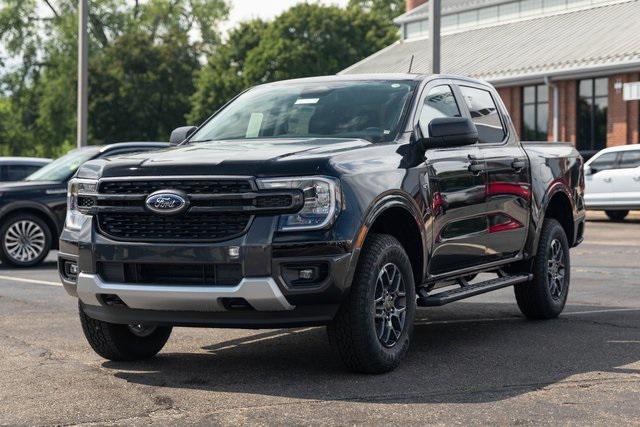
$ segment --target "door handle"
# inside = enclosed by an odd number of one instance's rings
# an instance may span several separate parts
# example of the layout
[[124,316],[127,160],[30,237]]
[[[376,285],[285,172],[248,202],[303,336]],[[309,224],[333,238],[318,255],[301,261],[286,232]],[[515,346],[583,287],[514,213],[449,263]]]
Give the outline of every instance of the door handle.
[[470,160],[469,164],[468,165],[468,170],[475,175],[479,175],[481,173],[485,170],[484,164],[482,162],[475,160]]
[[640,182],[640,176],[635,176],[637,177],[633,177],[633,180],[639,182]]
[[607,183],[611,183],[612,182],[612,178],[608,177],[607,178],[603,178],[603,181]]
[[526,166],[526,162],[522,160],[516,159],[514,159],[514,160],[511,164],[512,169],[518,172],[522,171]]

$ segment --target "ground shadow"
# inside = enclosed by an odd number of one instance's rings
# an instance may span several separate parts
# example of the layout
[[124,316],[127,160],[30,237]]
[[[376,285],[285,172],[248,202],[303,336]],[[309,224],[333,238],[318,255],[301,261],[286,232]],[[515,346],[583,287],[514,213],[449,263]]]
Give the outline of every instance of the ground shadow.
[[600,218],[588,217],[586,222],[603,223],[622,224],[620,225],[629,224],[640,224],[640,218],[634,217],[628,217],[621,221],[613,221],[609,219],[606,217]]
[[[350,400],[385,403],[444,402],[482,402],[500,400],[542,388],[576,374],[598,371],[611,373],[624,372],[624,366],[640,360],[640,311],[630,311],[569,315],[550,321],[528,321],[521,318],[512,304],[459,303],[455,312],[448,310],[421,312],[416,325],[412,349],[399,369],[386,375],[370,376],[348,373],[328,344],[324,328],[270,331],[254,334],[246,338],[216,343],[205,347],[207,354],[163,353],[151,361],[142,363],[122,363],[106,362],[103,366],[112,371],[115,376],[134,383],[171,388],[187,388],[214,391],[325,400]],[[572,306],[571,311],[603,310],[603,307]]]

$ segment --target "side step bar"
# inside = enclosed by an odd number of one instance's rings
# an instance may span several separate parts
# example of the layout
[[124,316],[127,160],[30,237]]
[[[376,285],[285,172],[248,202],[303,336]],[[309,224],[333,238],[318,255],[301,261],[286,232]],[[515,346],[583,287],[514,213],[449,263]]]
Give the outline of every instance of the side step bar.
[[424,288],[418,290],[418,297],[417,304],[422,307],[439,306],[471,297],[506,287],[530,281],[534,275],[530,274],[519,274],[500,277],[486,281],[470,285],[466,284],[466,281],[461,281],[462,286],[458,288],[433,294],[430,295]]

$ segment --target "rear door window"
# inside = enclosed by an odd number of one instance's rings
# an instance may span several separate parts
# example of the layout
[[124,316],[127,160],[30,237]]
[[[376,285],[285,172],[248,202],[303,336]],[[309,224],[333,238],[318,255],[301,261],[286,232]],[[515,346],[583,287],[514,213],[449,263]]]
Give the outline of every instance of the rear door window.
[[620,163],[618,167],[621,168],[635,168],[640,166],[640,150],[635,150],[631,151],[625,151],[621,153],[621,158]]
[[39,169],[39,167],[30,165],[8,165],[4,167],[6,168],[5,179],[8,181],[18,181],[22,180],[34,172]]
[[470,112],[472,121],[475,123],[478,131],[480,143],[500,143],[506,138],[506,133],[495,102],[489,91],[466,86],[460,86],[461,92]]

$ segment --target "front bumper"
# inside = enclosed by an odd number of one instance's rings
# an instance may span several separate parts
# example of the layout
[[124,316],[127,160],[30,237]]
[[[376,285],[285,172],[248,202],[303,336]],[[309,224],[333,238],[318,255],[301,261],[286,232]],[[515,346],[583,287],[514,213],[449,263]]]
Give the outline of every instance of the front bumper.
[[[245,235],[225,242],[201,244],[173,244],[116,242],[96,232],[96,226],[89,220],[80,231],[63,230],[60,242],[59,263],[62,281],[68,293],[78,297],[84,310],[90,317],[114,323],[141,323],[176,325],[257,328],[325,324],[332,319],[350,286],[354,253],[347,243],[331,241],[273,243],[277,217],[256,217],[250,229]],[[233,262],[242,265],[242,279],[236,286],[217,286],[185,284],[124,283],[105,279],[100,272],[101,262],[162,264],[227,263]],[[295,287],[287,283],[282,273],[285,265],[313,263],[328,266],[326,278],[310,286]],[[80,271],[77,277],[70,278],[63,272],[67,261],[77,264]],[[230,306],[226,303],[237,298],[245,301],[249,306],[240,308]],[[240,247],[240,256],[231,260],[229,253],[230,247]],[[115,296],[119,304],[112,304]]]

